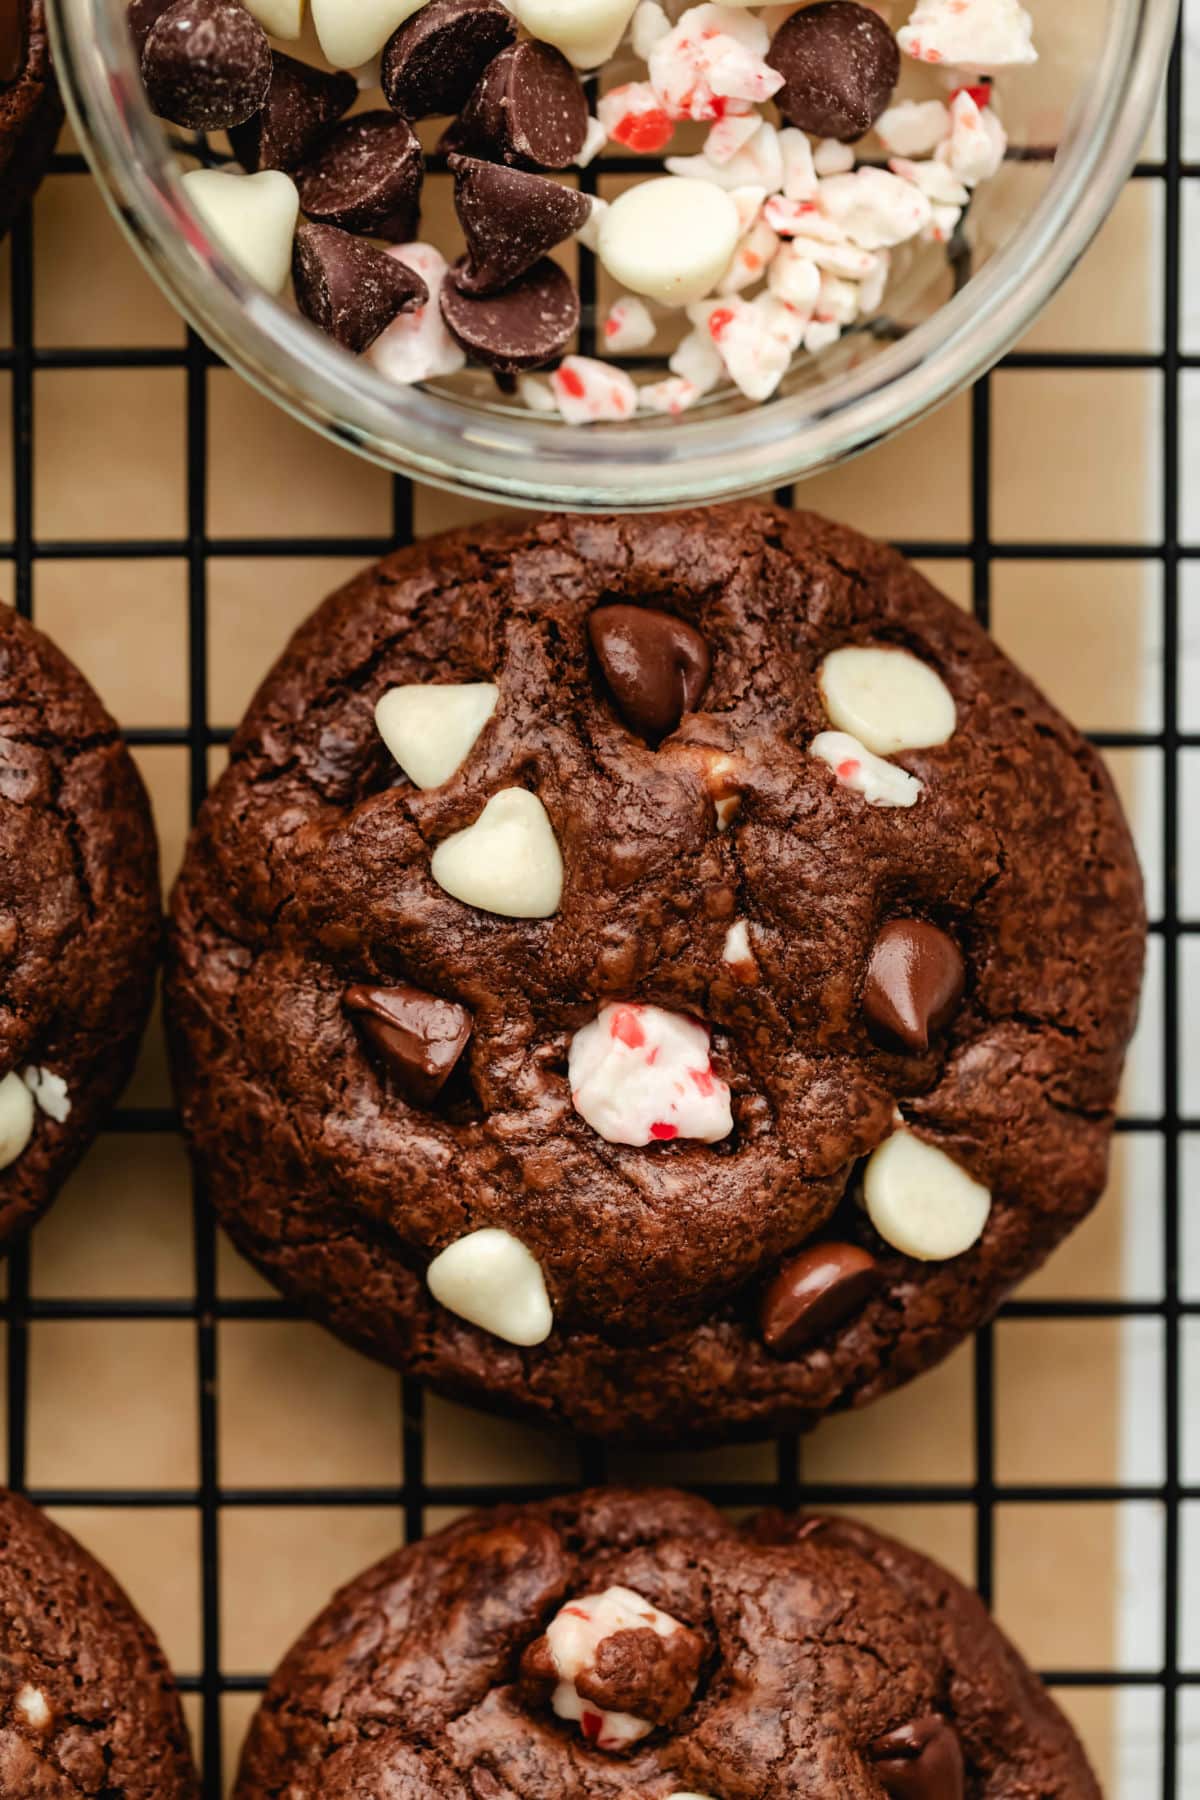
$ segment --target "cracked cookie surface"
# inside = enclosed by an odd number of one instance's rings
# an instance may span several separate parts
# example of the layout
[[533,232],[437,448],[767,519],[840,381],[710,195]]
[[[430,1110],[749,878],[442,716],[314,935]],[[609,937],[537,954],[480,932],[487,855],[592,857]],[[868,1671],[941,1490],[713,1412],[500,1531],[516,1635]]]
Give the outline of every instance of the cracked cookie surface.
[[[700,1800],[884,1799],[1099,1800],[1100,1791],[1069,1725],[972,1593],[930,1561],[849,1520],[765,1514],[738,1529],[703,1501],[672,1492],[608,1490],[474,1515],[382,1562],[343,1589],[292,1649],[271,1683],[248,1739],[234,1800],[346,1800],[368,1793],[401,1800]],[[519,1676],[541,1634],[583,1597],[614,1589],[667,1615],[701,1647],[702,1666],[684,1707],[616,1754],[599,1748]],[[921,1777],[905,1754],[915,1739],[927,1747]]]
[[[709,1438],[795,1426],[885,1392],[941,1357],[997,1308],[1100,1196],[1123,1051],[1134,1021],[1145,937],[1140,882],[1128,832],[1101,760],[976,625],[892,551],[815,517],[751,505],[669,516],[492,524],[413,546],[367,570],[303,625],[257,694],[195,832],[175,896],[170,1008],[184,1121],[227,1229],[270,1278],[352,1342],[453,1392],[609,1436]],[[454,1010],[453,1069],[432,1098],[411,1039],[431,1001]],[[697,1102],[671,1113],[619,1057],[633,1044],[678,1062]],[[879,661],[834,652],[895,652],[879,755],[844,733],[847,718],[870,737]],[[388,753],[374,709],[387,694],[389,741],[411,769],[428,740],[453,751],[416,784]],[[777,1291],[794,1257],[828,1243],[834,1261]],[[417,716],[397,694],[459,692]],[[912,1197],[926,1180],[938,1188],[933,1226]],[[486,1282],[511,1284],[491,1310],[477,1298]],[[613,1043],[585,1040],[603,1012]],[[890,1141],[872,1184],[862,1165]]]
[[199,1794],[180,1705],[160,1648],[115,1581],[70,1537],[24,1500],[0,1490],[0,1793],[21,1800],[196,1800]]
[[52,154],[64,114],[52,67],[44,0],[5,0],[0,19],[0,236],[9,229],[17,213],[39,183]]
[[23,1120],[28,1139],[8,1160],[20,1137],[8,1141],[0,1173],[0,1252],[44,1211],[93,1136],[129,1076],[151,1002],[162,930],[157,848],[147,794],[118,728],[84,678],[51,641],[7,607],[0,607],[0,1116],[26,1080],[39,1100]]

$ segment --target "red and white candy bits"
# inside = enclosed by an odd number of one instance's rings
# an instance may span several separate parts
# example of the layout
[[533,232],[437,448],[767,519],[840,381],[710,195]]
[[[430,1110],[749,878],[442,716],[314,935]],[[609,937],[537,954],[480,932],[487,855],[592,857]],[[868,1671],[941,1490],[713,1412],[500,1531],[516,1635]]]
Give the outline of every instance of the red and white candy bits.
[[[363,353],[385,379],[405,384],[451,378],[470,360],[488,367],[523,404],[572,425],[619,425],[639,414],[681,415],[722,386],[760,403],[777,392],[798,356],[819,354],[878,313],[894,270],[957,238],[974,188],[997,173],[1008,148],[994,79],[1036,60],[1030,15],[1017,0],[829,0],[802,7],[708,0],[288,0],[203,0],[221,31],[153,33],[139,46],[147,89],[174,122],[229,130],[247,174],[209,166],[188,175],[190,197],[229,252],[260,284],[284,286],[300,209],[355,235],[376,239],[426,281],[429,304],[398,314],[375,295],[369,316],[383,331]],[[467,243],[399,243],[415,229],[425,157],[412,125],[451,115],[438,147],[456,173],[455,205]],[[300,310],[352,349],[367,336],[336,325],[358,315],[350,270],[382,280],[374,250],[341,244],[339,307]],[[613,197],[586,201],[549,179],[586,169],[607,147],[648,165]],[[590,319],[564,266],[547,255],[572,237],[579,257],[593,256],[621,294]],[[355,95],[353,70],[380,53],[387,106],[337,122]],[[269,44],[300,38],[308,10],[324,55],[343,71],[310,67]],[[661,347],[669,373],[615,367]],[[515,241],[540,261],[496,255]],[[390,164],[404,144],[403,180]],[[619,55],[619,79],[602,78]]]
[[599,1750],[618,1751],[650,1734],[654,1723],[628,1712],[606,1710],[580,1694],[576,1684],[584,1673],[595,1668],[601,1643],[618,1632],[650,1630],[666,1641],[681,1632],[680,1624],[632,1590],[614,1585],[600,1594],[576,1600],[562,1608],[546,1631],[546,1643],[559,1681],[551,1696],[551,1707],[559,1718],[578,1721],[584,1737]]
[[691,1017],[650,1004],[626,1002],[606,1005],[594,1020],[574,1034],[569,1053],[569,1079],[574,1107],[586,1121],[607,1142],[638,1146],[688,1139],[711,1143],[727,1137],[733,1128],[729,1086],[712,1069],[708,1029]]

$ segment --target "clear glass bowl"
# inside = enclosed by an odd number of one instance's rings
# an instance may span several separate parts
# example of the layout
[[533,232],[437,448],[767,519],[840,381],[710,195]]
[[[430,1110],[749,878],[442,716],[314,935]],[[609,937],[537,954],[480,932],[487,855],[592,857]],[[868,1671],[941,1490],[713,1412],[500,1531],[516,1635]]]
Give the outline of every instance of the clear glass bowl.
[[[59,72],[77,132],[110,203],[145,262],[195,328],[224,359],[298,418],[389,468],[483,499],[578,509],[645,509],[752,494],[813,474],[908,425],[978,376],[1014,342],[1072,268],[1105,217],[1138,153],[1156,102],[1175,24],[1176,0],[1030,0],[1040,60],[1034,68],[1008,71],[999,85],[1012,151],[1002,170],[978,190],[965,220],[969,262],[930,245],[910,257],[884,297],[888,323],[848,333],[821,357],[798,359],[775,398],[757,405],[721,392],[681,419],[647,414],[625,424],[571,426],[529,412],[479,371],[419,388],[393,386],[251,283],[227,260],[185,200],[178,157],[146,104],[125,22],[125,0],[49,0]],[[593,166],[602,194],[606,187],[604,160]]]

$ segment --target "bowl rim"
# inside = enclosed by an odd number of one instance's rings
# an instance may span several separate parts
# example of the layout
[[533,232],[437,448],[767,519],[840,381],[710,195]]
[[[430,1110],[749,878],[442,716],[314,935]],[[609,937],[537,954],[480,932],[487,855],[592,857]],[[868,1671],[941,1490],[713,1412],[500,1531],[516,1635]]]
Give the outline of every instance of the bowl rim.
[[1099,229],[1133,167],[1154,110],[1174,37],[1179,0],[1110,0],[1110,25],[1095,77],[1075,107],[1044,195],[1006,244],[925,322],[856,369],[837,373],[815,393],[786,395],[742,412],[675,419],[641,414],[635,423],[574,427],[425,389],[388,384],[254,284],[224,255],[187,199],[178,163],[146,101],[119,0],[47,0],[54,55],[72,124],[108,204],[145,265],[186,320],[222,359],[288,412],[333,440],[398,473],[481,500],[582,511],[641,510],[733,499],[800,481],[915,423],[984,373],[1016,341],[1074,267]]

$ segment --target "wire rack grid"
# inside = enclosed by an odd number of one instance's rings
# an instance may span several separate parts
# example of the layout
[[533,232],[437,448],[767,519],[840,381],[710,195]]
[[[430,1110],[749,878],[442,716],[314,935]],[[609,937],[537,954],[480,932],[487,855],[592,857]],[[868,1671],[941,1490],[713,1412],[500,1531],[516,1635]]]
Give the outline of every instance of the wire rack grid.
[[[1161,1726],[1155,1792],[1168,1800],[1184,1794],[1178,1750],[1182,1696],[1200,1680],[1181,1658],[1181,1528],[1185,1505],[1200,1500],[1200,1486],[1188,1485],[1183,1447],[1183,1333],[1200,1302],[1184,1298],[1181,1286],[1181,1161],[1186,1133],[1200,1131],[1200,1118],[1183,1117],[1179,1073],[1181,944],[1197,926],[1180,918],[1177,864],[1181,823],[1180,757],[1200,743],[1180,726],[1181,574],[1200,546],[1180,543],[1181,375],[1200,364],[1181,344],[1181,213],[1185,181],[1200,174],[1183,156],[1182,53],[1177,44],[1166,88],[1164,156],[1138,165],[1134,179],[1161,184],[1164,211],[1161,352],[1057,353],[1025,351],[1006,359],[1006,369],[1156,370],[1162,378],[1160,535],[1153,543],[995,541],[992,528],[992,381],[980,381],[970,399],[970,530],[966,539],[903,542],[912,557],[968,563],[974,612],[989,623],[994,565],[1006,558],[1092,562],[1139,557],[1162,567],[1161,729],[1094,733],[1104,749],[1155,750],[1161,755],[1162,912],[1153,922],[1163,964],[1161,1113],[1122,1117],[1118,1130],[1154,1134],[1163,1146],[1164,1218],[1160,1298],[1016,1299],[1002,1317],[1061,1321],[1148,1318],[1160,1322],[1165,1344],[1160,1481],[1014,1484],[996,1470],[995,1330],[981,1332],[973,1351],[973,1476],[963,1481],[805,1481],[802,1451],[793,1439],[779,1442],[772,1478],[703,1487],[716,1502],[848,1505],[953,1504],[972,1509],[974,1577],[987,1600],[995,1588],[997,1508],[1007,1505],[1114,1505],[1143,1501],[1162,1511],[1161,1638],[1154,1668],[1058,1667],[1042,1671],[1056,1689],[1153,1689],[1160,1696]],[[7,1342],[5,1426],[9,1485],[54,1508],[188,1509],[198,1521],[202,1559],[199,1666],[180,1677],[198,1703],[207,1800],[221,1794],[224,1696],[259,1691],[267,1675],[231,1673],[222,1661],[221,1521],[233,1510],[275,1507],[390,1507],[410,1539],[421,1535],[429,1508],[464,1506],[497,1498],[492,1484],[429,1479],[426,1470],[423,1396],[415,1384],[404,1383],[400,1481],[393,1483],[283,1488],[229,1484],[222,1476],[218,1422],[219,1327],[229,1321],[295,1318],[279,1299],[223,1297],[218,1279],[216,1229],[199,1193],[192,1212],[192,1292],[176,1298],[51,1299],[34,1293],[28,1244],[13,1251],[0,1317]],[[209,575],[216,559],[277,556],[279,540],[213,535],[207,525],[210,354],[193,334],[179,349],[40,348],[34,332],[33,231],[26,216],[13,233],[11,349],[0,353],[12,380],[13,534],[0,552],[9,562],[16,606],[32,617],[37,566],[66,559],[183,559],[187,573],[187,721],[178,727],[136,727],[126,732],[134,746],[180,748],[186,753],[192,811],[208,788],[211,753],[229,734],[211,724],[209,701]],[[30,1483],[30,1333],[39,1321],[184,1321],[194,1332],[199,1455],[197,1481],[181,1486],[40,1486]],[[35,374],[43,370],[182,368],[186,384],[186,531],[183,539],[47,539],[34,532]],[[372,556],[413,536],[413,488],[394,480],[390,538],[317,536],[287,543],[289,556]],[[125,1134],[172,1134],[177,1123],[169,1108],[125,1106],[111,1124]],[[604,1481],[609,1459],[587,1444],[578,1452],[578,1480]],[[82,158],[60,153],[54,173],[83,176]],[[548,1490],[541,1482],[506,1491],[532,1497]]]

